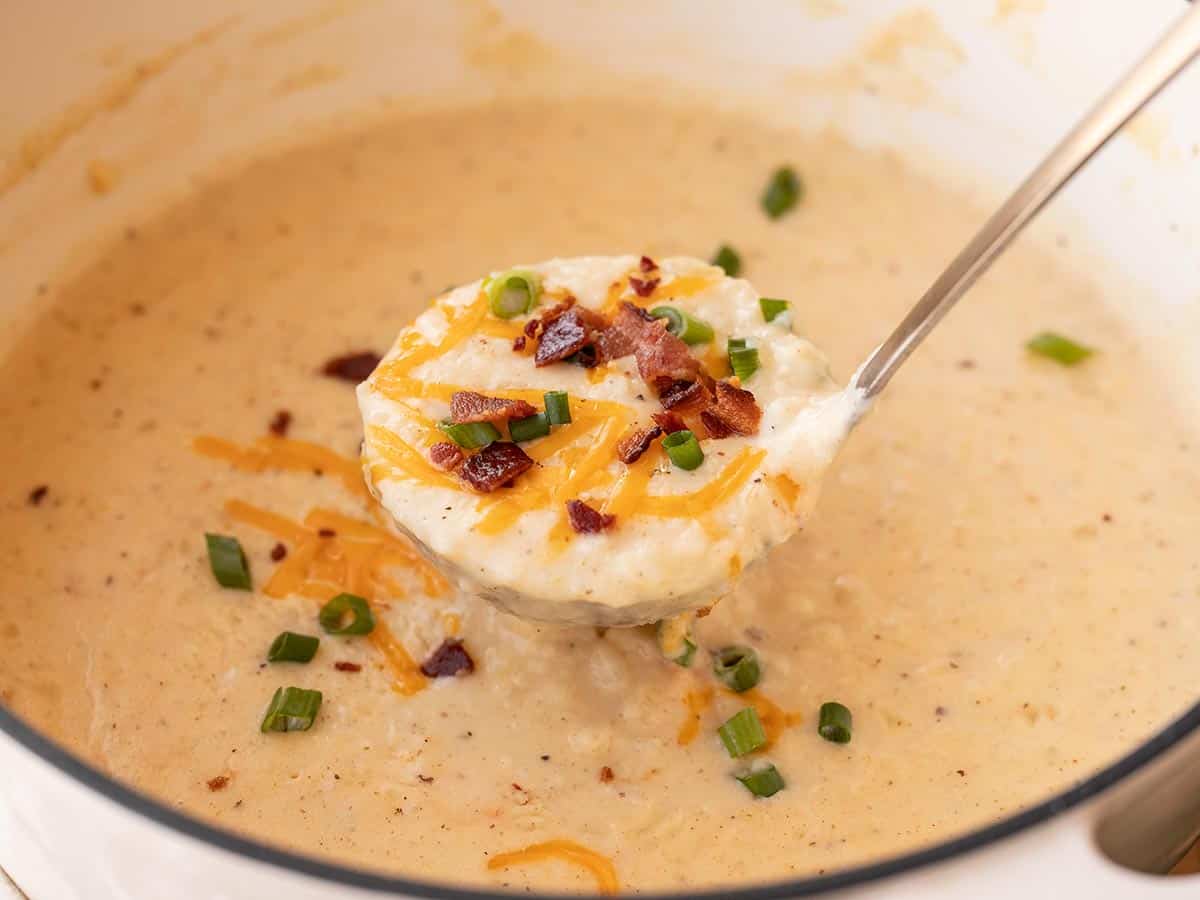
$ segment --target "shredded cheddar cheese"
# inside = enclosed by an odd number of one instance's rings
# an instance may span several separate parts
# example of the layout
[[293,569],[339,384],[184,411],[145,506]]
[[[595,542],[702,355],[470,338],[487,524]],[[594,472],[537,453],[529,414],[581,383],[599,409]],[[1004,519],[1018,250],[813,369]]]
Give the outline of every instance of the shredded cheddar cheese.
[[558,839],[531,845],[518,850],[492,856],[487,863],[488,870],[494,870],[552,860],[559,860],[586,869],[595,877],[598,892],[607,895],[619,894],[620,886],[615,867],[611,859],[585,846],[570,840]]

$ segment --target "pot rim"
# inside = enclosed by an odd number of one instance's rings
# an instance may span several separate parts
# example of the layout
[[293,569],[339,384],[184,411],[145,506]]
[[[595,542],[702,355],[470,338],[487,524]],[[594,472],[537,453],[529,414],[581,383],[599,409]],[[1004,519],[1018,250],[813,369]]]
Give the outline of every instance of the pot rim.
[[[128,810],[190,837],[231,853],[317,879],[382,894],[401,894],[424,900],[506,900],[513,895],[507,892],[441,886],[432,882],[385,875],[358,868],[326,862],[303,853],[277,848],[204,822],[115,780],[43,735],[0,704],[0,731],[64,774]],[[646,900],[686,897],[707,900],[784,900],[861,886],[938,863],[999,841],[1070,810],[1144,767],[1194,732],[1200,731],[1200,701],[1178,718],[1123,757],[1078,784],[1017,813],[934,846],[815,877],[789,880],[737,890],[722,888],[695,892],[646,894]],[[580,894],[531,894],[535,900],[577,900]]]

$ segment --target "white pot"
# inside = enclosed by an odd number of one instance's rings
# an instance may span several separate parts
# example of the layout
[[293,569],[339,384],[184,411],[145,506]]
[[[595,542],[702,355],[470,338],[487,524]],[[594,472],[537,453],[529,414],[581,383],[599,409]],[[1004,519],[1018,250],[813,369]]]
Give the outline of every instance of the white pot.
[[[0,7],[0,295],[0,352],[35,308],[40,274],[86,259],[88,243],[186,187],[192,174],[254,149],[290,143],[313,125],[390,106],[480,102],[501,90],[567,96],[580,87],[568,72],[553,84],[535,80],[509,51],[515,34],[535,33],[581,67],[608,67],[649,80],[675,82],[723,104],[769,108],[777,119],[812,128],[831,123],[861,143],[897,145],[952,181],[986,185],[985,198],[1013,185],[1079,114],[1187,7],[1181,0],[934,0],[918,4],[897,0],[683,0],[387,2],[265,0],[184,4],[147,0],[95,3],[45,0]],[[115,783],[40,737],[0,707],[0,862],[34,900],[77,898],[329,898],[383,893],[416,897],[498,896],[382,878],[285,854],[214,829]],[[1138,897],[1198,890],[1188,879],[1164,880],[1117,867],[1099,849],[1141,871],[1160,871],[1200,832],[1200,765],[1200,705],[1118,764],[1056,798],[989,828],[915,854],[807,881],[719,896],[790,897],[835,890],[861,897]],[[1157,300],[1123,312],[1155,340],[1185,342],[1200,332],[1200,72],[1188,72],[1056,201],[1047,218],[1066,220]],[[78,174],[95,158],[120,157],[123,189],[97,203]],[[1200,361],[1183,386],[1200,399]]]

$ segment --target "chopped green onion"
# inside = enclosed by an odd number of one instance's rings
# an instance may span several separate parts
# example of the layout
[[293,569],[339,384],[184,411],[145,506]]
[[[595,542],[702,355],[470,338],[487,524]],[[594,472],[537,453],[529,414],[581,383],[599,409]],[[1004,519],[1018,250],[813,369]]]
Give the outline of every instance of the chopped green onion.
[[1025,344],[1029,351],[1054,360],[1065,366],[1073,366],[1083,361],[1093,354],[1093,350],[1068,338],[1053,332],[1041,332]]
[[741,270],[741,259],[739,255],[733,248],[726,244],[721,244],[712,260],[712,264],[722,268],[729,277],[737,277]]
[[238,539],[228,536],[206,533],[205,536],[210,567],[217,582],[224,587],[248,591],[253,589],[247,560],[243,549]]
[[291,687],[280,688],[275,691],[261,725],[261,732],[272,732],[305,731],[312,727],[322,702],[322,695],[321,691]]
[[750,791],[755,797],[764,798],[770,797],[781,790],[786,786],[784,781],[775,766],[771,764],[764,768],[736,776],[738,781]]
[[656,635],[659,648],[663,656],[685,669],[691,666],[698,645],[691,639],[689,630],[695,614],[686,613],[658,621]]
[[705,343],[713,339],[714,333],[711,325],[675,307],[669,306],[659,306],[650,310],[650,315],[655,318],[665,318],[668,322],[667,327],[670,332],[690,345]]
[[476,449],[485,447],[500,438],[500,432],[491,422],[454,423],[447,419],[439,422],[438,428],[457,445],[465,449]]
[[790,302],[786,300],[762,297],[760,297],[759,302],[763,317],[766,322],[772,322],[779,316],[787,312],[790,307]]
[[727,348],[730,367],[734,375],[738,376],[739,380],[744,383],[758,370],[760,364],[758,349],[748,346],[746,338],[729,338]]
[[295,633],[288,631],[284,631],[277,636],[269,647],[267,658],[270,662],[286,661],[299,662],[309,662],[314,656],[318,648],[320,638]]
[[541,290],[538,274],[530,271],[513,269],[502,273],[488,280],[486,290],[491,312],[496,316],[503,319],[510,319],[529,312],[537,301]]
[[791,209],[801,197],[803,188],[802,183],[793,168],[785,166],[777,169],[772,175],[761,197],[761,205],[770,219],[777,219]]
[[693,470],[699,467],[705,458],[699,443],[692,432],[687,429],[669,434],[663,439],[662,444],[673,464],[684,470]]
[[[340,635],[357,635],[370,633],[374,628],[374,616],[366,600],[359,596],[347,593],[340,593],[324,604],[319,612],[319,622],[328,633]],[[344,621],[347,615],[353,616],[348,623]]]
[[545,414],[551,425],[562,425],[571,423],[572,419],[570,409],[569,396],[566,391],[552,391],[544,394],[544,400]]
[[720,726],[718,733],[726,749],[731,757],[738,758],[763,747],[767,742],[766,736],[756,710],[752,707],[745,707]]
[[723,648],[713,654],[713,671],[715,676],[730,689],[739,693],[753,688],[760,680],[760,669],[755,649],[745,646],[734,645]]
[[682,651],[671,660],[681,667],[688,668],[692,665],[697,646],[690,638],[684,637],[682,644]]
[[515,442],[522,442],[545,436],[550,433],[550,422],[548,416],[544,413],[539,413],[523,418],[510,420],[508,426],[511,439]]
[[837,702],[825,702],[820,708],[818,720],[818,731],[821,737],[829,741],[837,743],[847,743],[851,740],[852,716],[848,708]]

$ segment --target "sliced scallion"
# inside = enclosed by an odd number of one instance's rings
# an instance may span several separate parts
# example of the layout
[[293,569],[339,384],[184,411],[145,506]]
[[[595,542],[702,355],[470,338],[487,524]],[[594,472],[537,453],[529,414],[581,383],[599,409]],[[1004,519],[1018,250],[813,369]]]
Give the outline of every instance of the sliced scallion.
[[713,671],[715,676],[730,689],[740,693],[756,686],[760,678],[760,669],[756,652],[752,647],[733,645],[721,649],[713,654]]
[[759,300],[760,308],[765,322],[772,322],[782,314],[788,312],[790,305],[789,301],[780,299],[761,297]]
[[729,338],[727,348],[731,371],[744,383],[758,370],[760,364],[758,349],[748,345],[746,339],[738,338]]
[[444,420],[438,423],[438,428],[457,445],[465,449],[478,449],[487,446],[500,438],[500,432],[491,422],[454,423],[449,420]]
[[687,668],[691,666],[697,647],[690,634],[690,625],[694,618],[694,614],[683,614],[660,620],[657,624],[657,640],[660,650],[664,657],[682,667]]
[[727,751],[731,757],[738,758],[761,748],[767,744],[766,735],[756,711],[753,707],[746,707],[738,712],[719,727],[718,734]]
[[670,332],[690,345],[705,343],[713,339],[714,333],[711,325],[704,321],[692,316],[684,311],[672,306],[657,306],[650,311],[650,315],[656,318],[662,318],[667,320],[667,327]]
[[773,764],[760,769],[736,776],[738,781],[750,791],[755,797],[766,798],[774,795],[786,786],[782,777]]
[[307,635],[284,631],[277,636],[269,647],[267,658],[269,662],[289,661],[294,662],[310,662],[318,649],[319,638]]
[[699,467],[704,459],[704,454],[694,434],[689,429],[668,434],[662,441],[662,445],[674,465],[685,470],[693,470]]
[[247,560],[243,549],[237,538],[206,532],[205,537],[210,567],[217,582],[224,587],[248,591],[253,589]]
[[544,413],[539,413],[524,418],[510,420],[508,426],[511,439],[515,442],[522,442],[545,436],[550,433],[550,422],[548,416]]
[[778,219],[793,207],[802,195],[802,183],[793,168],[784,165],[774,171],[761,197],[761,205],[770,219]]
[[544,400],[545,414],[551,425],[562,425],[572,423],[568,391],[552,391],[544,394]]
[[1046,357],[1066,366],[1074,366],[1086,359],[1093,354],[1094,350],[1057,333],[1047,331],[1040,333],[1026,343],[1026,347],[1031,352]]
[[847,743],[851,740],[852,726],[852,716],[850,710],[839,702],[825,702],[820,708],[818,719],[818,731],[821,737],[829,741],[837,743]]
[[489,279],[486,285],[486,291],[491,311],[495,316],[504,319],[510,319],[529,312],[536,303],[541,291],[540,280],[537,274],[531,271],[514,269],[499,274]]
[[[362,597],[347,593],[340,593],[323,605],[319,612],[319,622],[327,633],[339,635],[366,635],[374,629],[374,617],[367,601]],[[346,622],[346,616],[352,617]]]
[[733,248],[726,244],[722,244],[718,249],[712,260],[712,264],[717,266],[723,269],[727,276],[732,278],[738,276],[741,270],[742,265],[740,256]]
[[305,731],[312,727],[321,705],[323,695],[320,691],[288,686],[279,688],[275,692],[261,724],[261,732],[272,732]]

